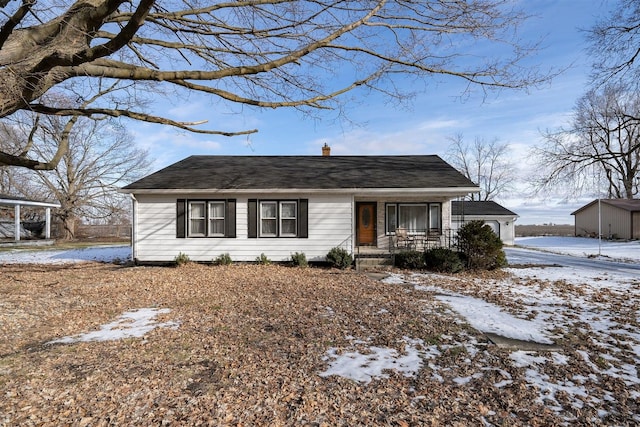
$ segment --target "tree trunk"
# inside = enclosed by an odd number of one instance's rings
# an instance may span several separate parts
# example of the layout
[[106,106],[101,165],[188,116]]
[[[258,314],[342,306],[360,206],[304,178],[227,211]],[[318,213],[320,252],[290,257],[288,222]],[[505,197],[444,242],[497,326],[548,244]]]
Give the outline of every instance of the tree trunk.
[[68,216],[62,219],[63,229],[63,233],[62,240],[71,240],[75,239],[75,230],[76,218],[72,216]]

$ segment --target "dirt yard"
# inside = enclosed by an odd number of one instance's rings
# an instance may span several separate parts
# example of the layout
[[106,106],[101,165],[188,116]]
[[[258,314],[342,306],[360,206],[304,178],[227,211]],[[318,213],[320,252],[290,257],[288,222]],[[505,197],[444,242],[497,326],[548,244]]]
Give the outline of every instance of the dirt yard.
[[[434,299],[434,293],[408,286],[382,283],[362,274],[315,268],[302,269],[278,266],[238,265],[216,267],[191,264],[177,268],[159,267],[125,267],[106,264],[90,263],[65,266],[3,265],[0,271],[0,426],[207,425],[305,425],[328,426],[385,425],[460,425],[561,425],[570,417],[572,425],[593,425],[610,422],[620,425],[632,425],[639,406],[617,385],[611,395],[620,404],[603,420],[596,403],[558,413],[541,403],[538,390],[526,382],[526,368],[515,366],[508,351],[497,347]],[[394,368],[368,381],[357,381],[336,375],[320,375],[328,369],[331,351],[336,355],[355,349],[387,349],[388,354],[405,355],[410,338],[424,357],[427,346],[432,349],[430,358],[423,358],[416,373]],[[97,330],[128,311],[155,308],[157,326],[141,337],[83,342],[77,335]],[[450,284],[462,289],[475,278],[462,275]]]

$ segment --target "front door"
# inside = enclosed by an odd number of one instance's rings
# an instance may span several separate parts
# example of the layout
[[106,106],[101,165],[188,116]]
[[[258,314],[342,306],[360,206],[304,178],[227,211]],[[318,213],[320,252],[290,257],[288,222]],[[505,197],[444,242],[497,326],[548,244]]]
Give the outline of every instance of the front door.
[[376,202],[358,202],[356,205],[357,214],[356,227],[357,230],[356,235],[357,246],[376,246]]

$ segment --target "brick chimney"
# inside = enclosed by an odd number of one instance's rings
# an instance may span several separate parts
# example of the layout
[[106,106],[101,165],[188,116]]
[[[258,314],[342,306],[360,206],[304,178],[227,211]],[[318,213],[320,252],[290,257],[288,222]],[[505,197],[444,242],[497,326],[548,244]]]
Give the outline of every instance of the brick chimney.
[[322,148],[322,156],[330,156],[331,148],[325,143],[323,147]]

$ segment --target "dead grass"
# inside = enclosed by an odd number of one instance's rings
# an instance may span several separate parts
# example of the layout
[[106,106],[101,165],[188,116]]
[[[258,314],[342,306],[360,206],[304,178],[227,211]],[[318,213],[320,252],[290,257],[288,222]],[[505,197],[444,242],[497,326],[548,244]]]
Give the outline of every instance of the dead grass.
[[515,231],[517,237],[540,236],[575,236],[575,226],[570,224],[542,225],[520,225],[516,224]]
[[[409,287],[383,284],[356,273],[312,268],[298,269],[279,266],[238,265],[214,267],[191,264],[178,268],[126,267],[90,263],[67,266],[2,266],[0,291],[0,425],[78,426],[137,425],[350,425],[481,425],[485,420],[495,425],[557,425],[562,421],[536,400],[536,391],[526,386],[521,373],[508,363],[508,353],[487,345],[483,336],[461,324],[451,313],[427,314],[424,307],[433,303],[432,296]],[[354,345],[354,338],[367,341],[367,345],[393,348],[402,353],[406,336],[433,344],[452,336],[474,337],[483,356],[512,374],[512,385],[498,389],[492,384],[500,379],[488,375],[462,387],[452,381],[474,365],[474,355],[454,350],[443,352],[437,362],[448,369],[439,372],[444,382],[435,381],[427,364],[414,379],[390,372],[390,377],[363,384],[335,376],[324,378],[317,374],[328,367],[323,357],[329,348],[345,349]],[[181,322],[178,329],[156,329],[143,338],[65,345],[45,344],[54,339],[96,329],[128,310],[145,307],[170,308],[159,320]]]

